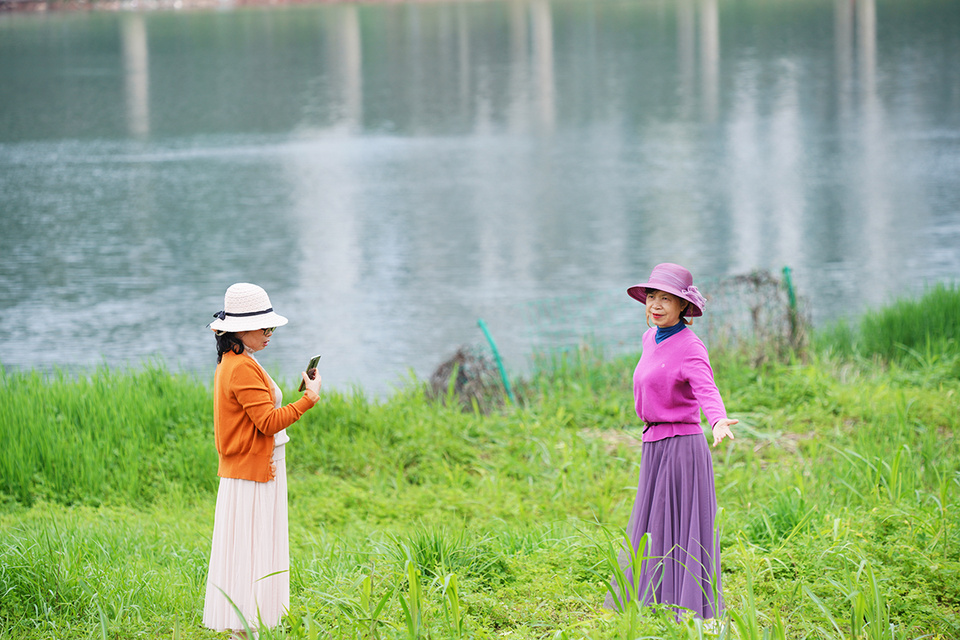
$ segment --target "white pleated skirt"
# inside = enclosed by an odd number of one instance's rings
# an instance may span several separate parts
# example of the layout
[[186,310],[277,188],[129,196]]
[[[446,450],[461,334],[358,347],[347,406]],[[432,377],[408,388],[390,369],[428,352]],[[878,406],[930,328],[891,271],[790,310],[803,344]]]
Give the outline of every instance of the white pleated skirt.
[[250,628],[275,627],[289,608],[289,551],[286,472],[283,443],[274,448],[275,479],[265,483],[231,478],[221,478],[218,493],[203,616],[204,627],[219,631],[244,629],[244,625],[230,601],[239,609]]

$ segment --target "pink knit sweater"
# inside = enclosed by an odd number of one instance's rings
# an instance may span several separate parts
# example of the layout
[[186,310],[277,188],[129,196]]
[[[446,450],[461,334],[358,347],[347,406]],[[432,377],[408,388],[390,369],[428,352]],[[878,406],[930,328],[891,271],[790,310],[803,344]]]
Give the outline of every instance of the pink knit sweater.
[[691,435],[704,433],[699,420],[701,407],[711,425],[726,417],[726,410],[715,382],[706,347],[696,334],[687,327],[657,344],[655,340],[656,328],[651,328],[642,335],[642,354],[634,373],[634,395],[637,415],[645,422],[652,425],[643,433],[643,441],[654,441],[679,435]]

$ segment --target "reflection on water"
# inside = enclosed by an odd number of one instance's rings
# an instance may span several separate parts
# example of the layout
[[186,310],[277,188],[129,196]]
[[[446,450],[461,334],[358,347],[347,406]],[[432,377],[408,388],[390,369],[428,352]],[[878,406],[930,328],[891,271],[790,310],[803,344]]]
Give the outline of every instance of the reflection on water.
[[[385,391],[410,369],[423,377],[461,344],[482,344],[477,318],[485,318],[513,370],[521,369],[536,338],[531,302],[582,295],[585,305],[635,311],[623,291],[663,260],[683,262],[706,284],[725,276],[789,265],[817,323],[853,313],[960,274],[960,6],[951,1],[817,0],[778,3],[687,0],[624,3],[528,0],[508,2],[320,6],[207,12],[0,16],[0,319],[7,330],[0,363],[15,367],[122,365],[157,355],[173,367],[207,376],[213,365],[213,340],[203,328],[232,282],[246,280],[265,285],[279,311],[291,319],[262,356],[266,364],[291,381],[307,356],[322,351],[329,385]],[[611,315],[567,304],[561,322],[588,334]]]
[[124,16],[121,22],[121,30],[126,86],[127,119],[130,136],[136,138],[144,138],[149,132],[149,72],[147,38],[144,15],[135,13]]

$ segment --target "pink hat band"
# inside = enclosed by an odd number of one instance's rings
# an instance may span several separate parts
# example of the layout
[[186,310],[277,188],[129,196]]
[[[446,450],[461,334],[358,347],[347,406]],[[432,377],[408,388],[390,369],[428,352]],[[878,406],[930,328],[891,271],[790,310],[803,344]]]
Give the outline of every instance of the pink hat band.
[[682,266],[671,263],[663,263],[654,267],[648,281],[628,288],[628,295],[641,302],[646,303],[646,289],[653,289],[667,292],[691,303],[687,310],[686,315],[693,317],[701,316],[706,303],[705,299],[693,284],[691,273]]

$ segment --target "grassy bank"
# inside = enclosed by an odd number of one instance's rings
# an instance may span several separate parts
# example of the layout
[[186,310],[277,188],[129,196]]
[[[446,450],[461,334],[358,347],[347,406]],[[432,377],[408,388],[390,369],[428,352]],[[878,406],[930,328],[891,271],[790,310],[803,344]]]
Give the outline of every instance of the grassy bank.
[[[608,359],[588,350],[557,363],[547,372],[516,386],[523,402],[484,414],[460,412],[456,403],[434,403],[415,385],[380,403],[357,395],[325,394],[321,406],[292,428],[288,447],[292,607],[284,627],[262,637],[293,638],[700,638],[960,638],[960,411],[960,354],[951,338],[936,333],[927,339],[930,357],[886,358],[863,349],[868,323],[844,331],[850,342],[820,340],[802,361],[753,366],[735,353],[713,353],[717,378],[731,414],[741,420],[735,441],[713,450],[721,514],[724,591],[729,612],[719,633],[636,610],[616,614],[601,608],[616,549],[634,497],[640,454],[629,384],[635,357]],[[206,384],[154,368],[129,375],[102,370],[81,380],[5,372],[0,385],[0,423],[8,437],[0,461],[0,638],[222,638],[201,628],[200,617],[216,486],[216,457],[212,448],[210,392]]]

